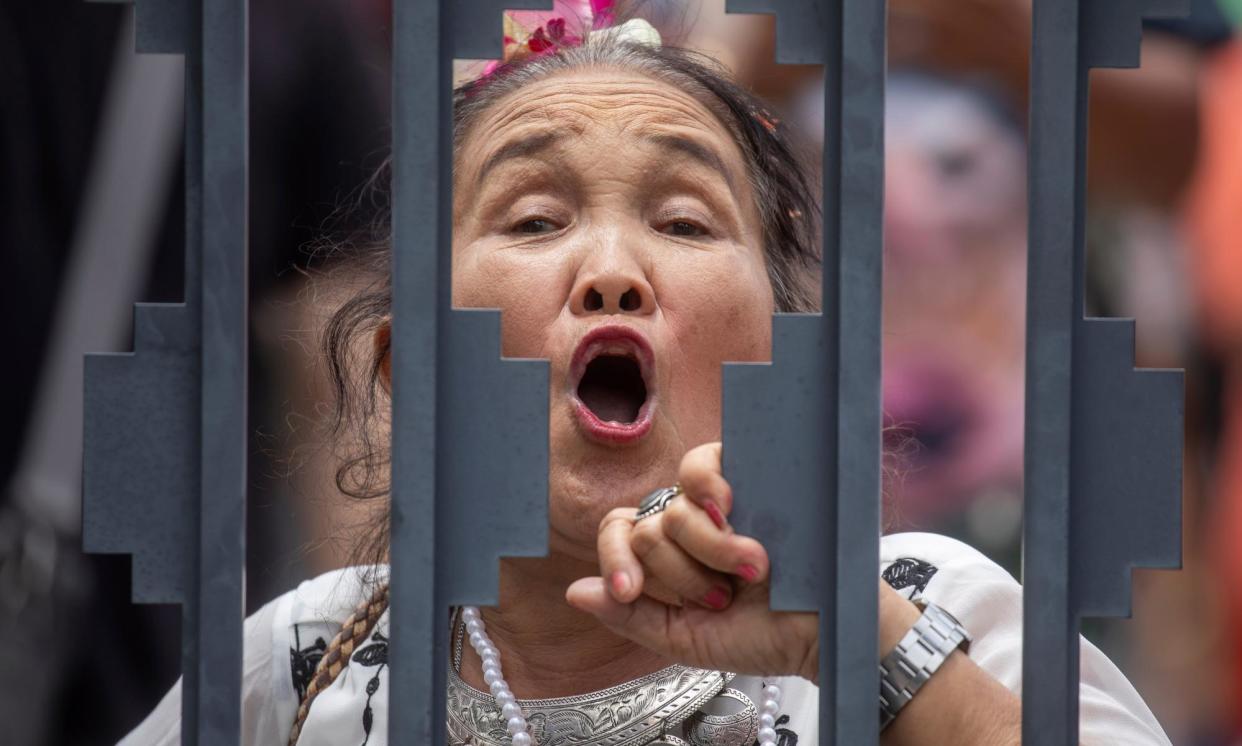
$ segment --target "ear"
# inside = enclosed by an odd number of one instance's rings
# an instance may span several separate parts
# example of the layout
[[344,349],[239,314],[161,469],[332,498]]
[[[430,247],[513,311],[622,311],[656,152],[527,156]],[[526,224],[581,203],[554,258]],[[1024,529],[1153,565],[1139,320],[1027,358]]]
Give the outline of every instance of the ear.
[[373,347],[375,355],[379,362],[380,381],[386,393],[391,394],[391,319],[385,319],[375,330],[373,338]]

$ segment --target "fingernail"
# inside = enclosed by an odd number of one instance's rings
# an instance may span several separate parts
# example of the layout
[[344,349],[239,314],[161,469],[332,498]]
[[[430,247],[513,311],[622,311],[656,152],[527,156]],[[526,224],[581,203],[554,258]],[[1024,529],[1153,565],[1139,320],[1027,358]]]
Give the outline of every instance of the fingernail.
[[757,578],[759,574],[758,569],[754,566],[748,563],[742,563],[737,568],[736,573],[747,582],[754,582]]
[[722,512],[714,500],[709,499],[704,502],[704,509],[718,529],[724,530],[726,524],[726,520]]
[[623,571],[615,571],[611,577],[611,582],[615,596],[623,596],[627,593],[631,586],[631,581],[628,574]]
[[723,610],[728,604],[730,595],[728,590],[720,586],[714,586],[704,599],[704,603],[711,608],[718,610]]

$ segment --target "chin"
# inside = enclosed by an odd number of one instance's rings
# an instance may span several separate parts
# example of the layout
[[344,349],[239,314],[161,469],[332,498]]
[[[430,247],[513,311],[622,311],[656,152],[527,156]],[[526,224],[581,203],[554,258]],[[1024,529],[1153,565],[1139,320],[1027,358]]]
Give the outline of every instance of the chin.
[[570,419],[572,415],[567,412],[554,418],[549,469],[549,516],[551,532],[550,547],[553,552],[568,554],[586,560],[595,558],[599,524],[612,509],[624,507],[636,507],[641,499],[656,488],[674,483],[684,449],[659,422],[640,442],[623,446],[602,444],[584,436]]

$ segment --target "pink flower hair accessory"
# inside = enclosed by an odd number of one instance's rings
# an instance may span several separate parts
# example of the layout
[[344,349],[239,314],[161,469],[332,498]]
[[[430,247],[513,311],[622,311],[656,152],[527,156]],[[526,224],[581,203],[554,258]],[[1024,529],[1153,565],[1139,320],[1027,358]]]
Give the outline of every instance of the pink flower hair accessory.
[[553,11],[512,11],[504,15],[503,58],[487,63],[479,77],[485,78],[506,64],[549,54],[587,43],[593,35],[600,34],[612,40],[660,46],[661,40],[659,32],[645,20],[635,18],[616,26],[615,0],[555,0]]

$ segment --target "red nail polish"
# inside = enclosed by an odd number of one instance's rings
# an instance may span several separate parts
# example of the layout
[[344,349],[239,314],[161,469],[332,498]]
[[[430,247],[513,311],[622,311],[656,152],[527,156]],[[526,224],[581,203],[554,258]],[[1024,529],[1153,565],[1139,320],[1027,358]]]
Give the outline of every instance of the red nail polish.
[[715,502],[709,499],[704,504],[704,509],[718,529],[724,530],[726,524],[726,520],[722,512]]
[[757,578],[759,574],[758,569],[754,566],[748,563],[743,563],[738,566],[736,573],[747,582],[754,582]]
[[704,599],[704,603],[711,608],[718,610],[723,610],[728,604],[730,595],[728,590],[720,586],[715,586],[707,595]]
[[611,581],[614,592],[618,596],[623,595],[630,589],[630,580],[628,575],[623,571],[615,571],[611,577]]

